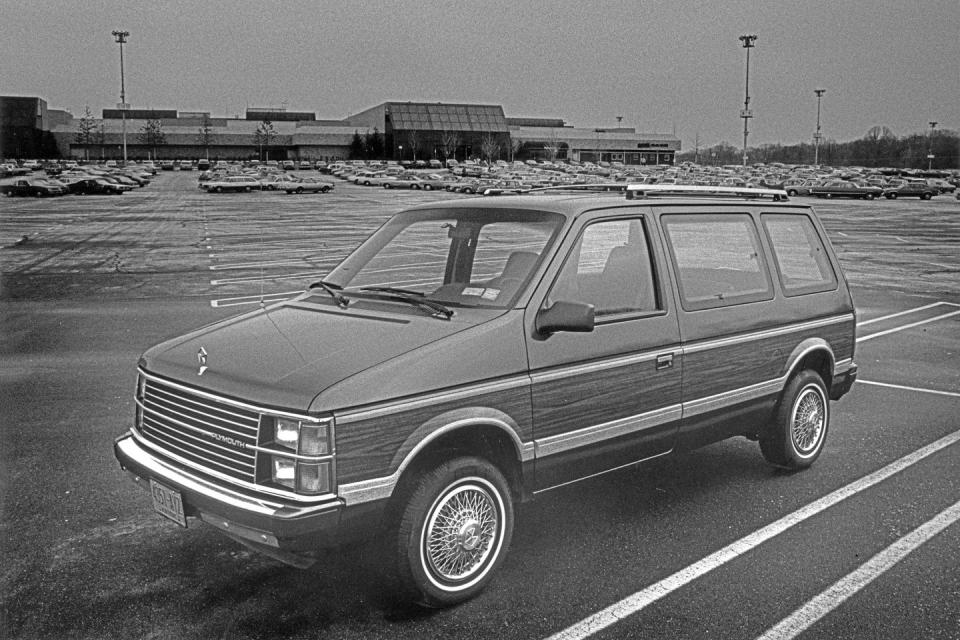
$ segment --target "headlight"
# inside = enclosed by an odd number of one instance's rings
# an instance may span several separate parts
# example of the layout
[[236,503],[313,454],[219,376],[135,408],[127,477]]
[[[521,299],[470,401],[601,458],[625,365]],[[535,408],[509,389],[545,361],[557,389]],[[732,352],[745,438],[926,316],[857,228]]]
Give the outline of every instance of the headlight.
[[[279,453],[269,455],[270,477],[272,482],[289,488],[301,494],[319,494],[331,492],[334,488],[332,455],[333,451],[333,433],[332,422],[317,423],[291,418],[276,416],[274,420],[273,433],[273,443]],[[291,454],[281,454],[280,450],[288,450]],[[317,460],[318,457],[326,457],[322,460]]]
[[301,421],[278,417],[276,417],[274,439],[277,445],[290,449],[303,455],[328,455],[331,451],[329,423],[318,424],[306,423]]

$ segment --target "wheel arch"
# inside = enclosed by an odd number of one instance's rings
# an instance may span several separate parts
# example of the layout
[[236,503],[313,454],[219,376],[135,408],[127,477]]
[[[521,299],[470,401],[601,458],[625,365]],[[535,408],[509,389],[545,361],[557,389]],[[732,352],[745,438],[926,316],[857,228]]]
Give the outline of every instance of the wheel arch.
[[446,459],[460,455],[484,458],[499,468],[506,478],[515,497],[523,495],[523,462],[533,457],[532,445],[525,448],[519,435],[518,425],[508,416],[498,410],[473,408],[460,410],[440,415],[424,423],[410,435],[394,456],[391,467],[396,469],[397,484],[394,496],[401,494],[404,486],[419,474]]
[[808,369],[814,371],[820,375],[828,390],[831,386],[834,371],[835,357],[829,344],[821,338],[810,338],[803,341],[795,347],[787,361],[784,373],[785,384],[794,376],[801,371]]

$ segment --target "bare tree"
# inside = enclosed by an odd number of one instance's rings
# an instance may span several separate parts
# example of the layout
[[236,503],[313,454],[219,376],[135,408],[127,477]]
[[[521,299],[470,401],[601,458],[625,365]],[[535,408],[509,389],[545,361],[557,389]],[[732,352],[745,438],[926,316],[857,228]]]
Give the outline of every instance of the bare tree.
[[515,159],[516,154],[520,151],[524,144],[524,142],[519,139],[511,137],[510,140],[510,159],[512,163]]
[[560,140],[555,129],[551,129],[548,139],[544,146],[544,149],[548,155],[548,159],[552,162],[556,160],[560,149]]
[[492,162],[495,155],[499,158],[500,146],[494,135],[490,133],[486,133],[481,140],[481,152],[485,159],[487,160],[488,164]]
[[204,157],[209,158],[209,147],[212,141],[212,125],[208,114],[204,114],[201,123],[197,136],[197,144],[204,148]]
[[84,151],[84,159],[89,161],[89,147],[96,142],[97,136],[97,124],[89,107],[86,105],[84,115],[79,119],[75,136],[75,142],[83,147]]
[[454,131],[445,131],[442,134],[440,140],[441,146],[444,156],[444,160],[446,160],[452,156],[455,156],[456,150],[460,144],[460,136]]
[[[259,123],[258,127],[254,134],[254,144],[260,148],[259,157],[261,161],[269,158],[269,154],[271,139],[276,135],[276,131],[273,126],[270,120],[265,119]],[[266,158],[264,158],[263,148],[266,147]]]
[[166,143],[165,134],[162,129],[162,123],[157,119],[150,119],[140,128],[139,139],[140,143],[151,148],[153,153],[153,157],[157,157],[157,147]]
[[416,161],[417,157],[417,153],[421,145],[421,141],[417,130],[409,130],[407,136],[407,141],[410,149],[412,153],[413,160]]

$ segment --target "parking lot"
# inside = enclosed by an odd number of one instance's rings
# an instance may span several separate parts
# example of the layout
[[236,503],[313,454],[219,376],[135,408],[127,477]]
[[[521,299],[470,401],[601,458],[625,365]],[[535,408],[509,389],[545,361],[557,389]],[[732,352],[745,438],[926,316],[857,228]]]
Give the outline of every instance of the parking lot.
[[160,173],[152,184],[124,195],[0,200],[2,440],[2,550],[0,626],[10,638],[415,638],[465,635],[481,638],[909,638],[960,638],[960,427],[956,419],[960,405],[960,201],[945,196],[928,201],[814,201],[851,283],[857,307],[859,383],[835,406],[825,453],[811,470],[794,474],[776,472],[764,463],[756,445],[741,438],[550,492],[519,509],[514,542],[500,575],[480,597],[454,609],[434,612],[398,609],[379,588],[367,549],[334,552],[310,570],[296,570],[251,552],[197,522],[182,530],[153,513],[148,496],[125,479],[112,455],[112,440],[130,426],[136,357],[159,340],[293,294],[327,271],[392,213],[411,204],[462,196],[444,192],[384,190],[337,183],[334,193],[291,195],[273,191],[212,195],[198,189],[193,173]]

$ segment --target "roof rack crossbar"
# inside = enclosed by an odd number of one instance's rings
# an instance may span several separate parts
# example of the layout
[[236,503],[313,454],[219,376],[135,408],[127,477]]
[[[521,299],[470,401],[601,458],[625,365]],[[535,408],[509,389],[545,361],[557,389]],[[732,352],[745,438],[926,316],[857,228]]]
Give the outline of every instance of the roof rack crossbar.
[[785,190],[763,188],[720,186],[690,185],[676,185],[656,184],[652,185],[640,184],[632,184],[626,187],[626,199],[635,199],[653,196],[709,197],[714,196],[733,196],[751,199],[769,198],[775,201],[785,201],[790,200]]

